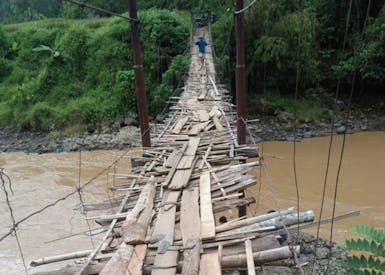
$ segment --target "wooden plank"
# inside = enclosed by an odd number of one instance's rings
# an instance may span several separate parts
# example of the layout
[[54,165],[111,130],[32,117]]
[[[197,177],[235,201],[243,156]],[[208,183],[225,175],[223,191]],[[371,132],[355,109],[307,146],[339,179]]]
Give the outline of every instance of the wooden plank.
[[152,175],[149,182],[144,186],[142,190],[135,206],[129,213],[126,218],[121,228],[122,232],[122,236],[126,244],[143,244],[145,241],[146,233],[151,220],[156,190],[155,189],[154,177]]
[[184,153],[182,151],[178,149],[174,149],[165,162],[165,164],[164,164],[166,168],[170,168],[174,166],[177,160],[178,162]]
[[207,94],[207,89],[205,88],[204,87],[201,91],[201,92],[197,99],[200,101],[203,101],[205,98]]
[[218,106],[214,105],[209,113],[210,118],[216,115],[216,116],[220,117],[222,113],[220,111]]
[[177,167],[177,170],[184,169],[190,169],[191,167],[195,156],[191,155],[193,156],[183,156]]
[[224,130],[224,128],[221,123],[217,115],[214,115],[212,118],[214,123],[217,130],[222,131]]
[[200,142],[200,138],[198,137],[190,137],[189,142],[187,146],[187,148],[184,154],[186,156],[195,156],[197,150]]
[[157,254],[155,258],[154,265],[152,270],[151,275],[169,275],[176,274],[176,270],[178,257],[178,251],[168,251],[164,254]]
[[215,237],[215,221],[213,213],[211,198],[211,193],[210,174],[206,172],[200,176],[200,202],[201,224],[201,239],[210,239]]
[[186,116],[184,117],[183,117],[179,119],[178,120],[174,127],[172,131],[172,133],[177,134],[179,134],[184,126],[187,122],[189,118],[190,117]]
[[220,275],[222,274],[220,261],[219,258],[218,252],[215,253],[203,254],[202,255],[200,265],[199,275]]
[[207,122],[197,123],[199,124],[194,124],[190,131],[189,130],[189,135],[198,135],[209,123],[209,121],[205,121]]
[[128,213],[125,221],[123,224],[121,229],[124,242],[119,247],[117,251],[104,267],[100,273],[101,275],[116,274],[124,274],[129,264],[134,249],[132,244],[144,243],[148,225],[149,225],[152,215],[153,203],[155,195],[155,188],[154,177],[152,176],[148,182],[143,188],[134,208]]
[[200,122],[204,122],[208,121],[210,117],[209,118],[209,113],[205,110],[197,110],[197,115]]
[[183,155],[183,151],[185,150],[185,146],[178,155],[174,162],[172,167],[169,172],[164,181],[163,186],[168,186],[171,181],[173,178],[178,165]]
[[143,244],[141,245],[136,245],[127,268],[125,275],[130,275],[134,274],[141,275],[142,273],[142,269],[147,249],[147,245]]
[[199,196],[199,191],[197,187],[192,190],[184,189],[182,196],[181,207],[180,226],[182,237],[183,244],[185,247],[189,247],[193,246],[193,248],[184,251],[184,258],[182,270],[182,274],[198,274],[199,269],[200,255],[200,225],[199,206],[198,202]]
[[253,256],[253,253],[250,239],[246,240],[245,243],[246,257],[247,261],[248,275],[255,275],[255,268]]
[[174,236],[175,222],[176,204],[180,195],[180,191],[171,191],[167,190],[164,195],[162,201],[162,206],[158,212],[158,214],[152,234],[152,238],[156,238],[160,236],[164,236],[165,237],[155,244],[148,245],[151,247],[158,247],[162,241],[167,241],[171,246],[173,243]]
[[195,167],[195,162],[194,162],[191,167],[190,169],[177,170],[174,175],[171,182],[168,186],[168,189],[173,190],[179,190],[187,186],[188,183],[190,179],[193,169],[194,165]]

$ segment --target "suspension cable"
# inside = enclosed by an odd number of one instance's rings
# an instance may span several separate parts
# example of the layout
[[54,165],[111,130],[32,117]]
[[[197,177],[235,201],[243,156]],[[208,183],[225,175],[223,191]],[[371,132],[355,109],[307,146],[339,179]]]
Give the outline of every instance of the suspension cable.
[[118,17],[131,21],[138,21],[140,20],[136,19],[126,16],[110,11],[105,9],[94,6],[85,2],[82,2],[74,0],[62,0],[76,5],[77,5],[82,8],[84,7],[98,11],[106,14]]
[[239,10],[235,11],[234,12],[235,16],[236,15],[240,14],[246,11],[252,7],[257,1],[258,0],[253,0],[243,8]]

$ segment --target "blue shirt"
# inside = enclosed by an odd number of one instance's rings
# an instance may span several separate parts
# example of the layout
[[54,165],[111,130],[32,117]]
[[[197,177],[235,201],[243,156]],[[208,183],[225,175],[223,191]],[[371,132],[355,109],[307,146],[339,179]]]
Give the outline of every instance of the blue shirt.
[[200,40],[195,43],[195,45],[198,45],[199,51],[201,53],[205,53],[205,46],[207,46],[206,40],[205,42],[203,39]]

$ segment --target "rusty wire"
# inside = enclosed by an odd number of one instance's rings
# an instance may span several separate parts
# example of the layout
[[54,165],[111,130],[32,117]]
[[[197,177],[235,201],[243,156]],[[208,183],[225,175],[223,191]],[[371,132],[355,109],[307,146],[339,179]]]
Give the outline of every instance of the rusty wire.
[[[11,233],[12,234],[14,234],[17,244],[20,255],[24,268],[25,274],[29,275],[28,274],[28,271],[21,244],[20,240],[17,233],[18,227],[15,220],[14,213],[9,197],[9,193],[13,195],[14,193],[12,187],[12,183],[10,177],[4,172],[4,168],[0,168],[0,177],[2,189],[5,195],[6,203],[8,207],[10,214],[10,219],[12,224]],[[7,184],[8,182],[8,186],[7,188]]]

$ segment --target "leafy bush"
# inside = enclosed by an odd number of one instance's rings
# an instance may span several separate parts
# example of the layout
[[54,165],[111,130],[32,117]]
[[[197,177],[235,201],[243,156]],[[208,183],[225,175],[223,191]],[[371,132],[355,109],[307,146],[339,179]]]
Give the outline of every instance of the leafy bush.
[[385,274],[385,229],[375,229],[370,227],[364,226],[357,226],[353,228],[353,232],[363,236],[363,238],[355,240],[356,239],[346,240],[346,246],[349,251],[355,251],[358,253],[364,253],[359,256],[353,255],[348,257],[347,260],[341,263],[343,267],[347,268],[348,274],[354,275],[359,274],[378,275]]
[[[129,111],[136,112],[136,100],[130,33],[128,21],[120,18],[94,20],[46,20],[5,26],[9,35],[3,36],[0,31],[0,54],[4,47],[8,50],[7,64],[13,71],[11,75],[6,75],[0,85],[1,108],[0,113],[1,124],[12,124],[21,128],[48,130],[61,129],[65,127],[77,128],[82,129],[81,125],[96,125],[126,116]],[[144,69],[151,114],[155,116],[165,108],[168,97],[179,84],[179,80],[187,72],[189,59],[181,55],[188,49],[187,45],[189,33],[186,18],[187,14],[154,9],[140,13]],[[16,45],[10,52],[9,49],[12,44]]]

